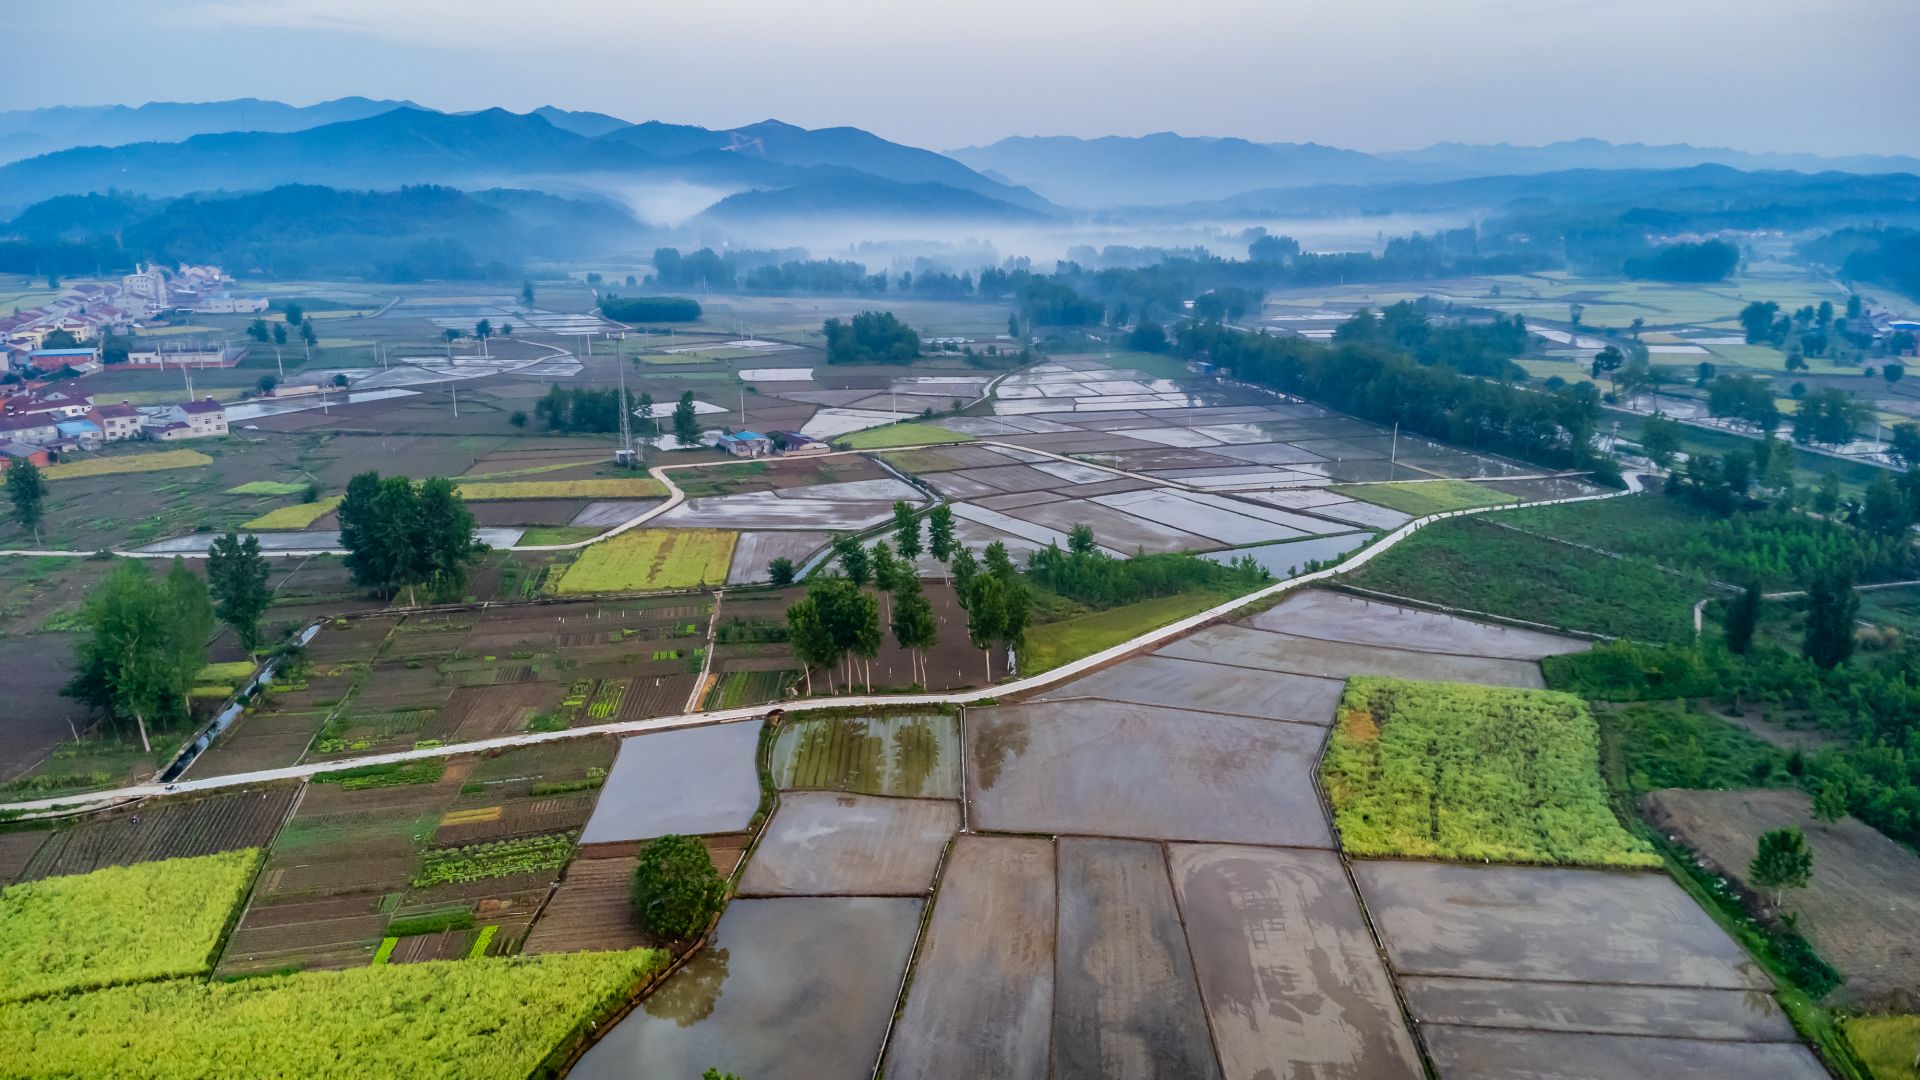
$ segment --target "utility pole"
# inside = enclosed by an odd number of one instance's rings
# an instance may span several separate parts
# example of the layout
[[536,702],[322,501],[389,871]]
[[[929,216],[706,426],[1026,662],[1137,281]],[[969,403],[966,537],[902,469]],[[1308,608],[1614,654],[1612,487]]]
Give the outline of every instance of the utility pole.
[[458,419],[457,382],[450,382],[449,384],[453,413],[454,418]]
[[1390,470],[1389,479],[1392,479],[1392,470],[1397,467],[1397,441],[1399,424],[1396,420],[1393,430],[1392,447],[1390,459]]
[[619,464],[631,468],[637,463],[632,440],[630,419],[632,408],[628,397],[624,379],[624,364],[616,363],[619,381],[618,390],[619,395],[620,447],[615,457]]

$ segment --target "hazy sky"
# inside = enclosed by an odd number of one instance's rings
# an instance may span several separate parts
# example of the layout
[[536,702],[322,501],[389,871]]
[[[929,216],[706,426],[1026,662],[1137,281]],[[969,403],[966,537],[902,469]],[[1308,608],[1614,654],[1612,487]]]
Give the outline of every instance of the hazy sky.
[[11,40],[0,108],[258,96],[303,103],[350,94],[402,98],[445,109],[558,106],[725,127],[772,117],[812,127],[851,123],[912,144],[944,149],[1016,134],[1137,134],[1161,130],[1378,149],[1410,148],[1444,140],[1531,143],[1588,135],[1619,141],[1690,142],[1755,150],[1920,153],[1920,0],[900,0],[92,0],[84,5],[32,4],[7,14]]

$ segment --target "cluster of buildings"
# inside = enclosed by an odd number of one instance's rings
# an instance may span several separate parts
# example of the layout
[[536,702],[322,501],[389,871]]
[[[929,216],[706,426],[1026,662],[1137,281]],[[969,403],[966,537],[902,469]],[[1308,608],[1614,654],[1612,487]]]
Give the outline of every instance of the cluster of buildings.
[[95,450],[107,444],[142,438],[168,442],[222,436],[229,431],[225,405],[210,398],[184,401],[164,406],[138,407],[125,402],[101,404],[70,382],[44,385],[0,400],[0,469],[24,459],[43,466],[64,453]]
[[[0,371],[87,374],[101,367],[101,343],[108,335],[131,335],[144,322],[172,310],[214,314],[244,314],[264,312],[269,304],[264,297],[235,297],[228,292],[232,282],[217,266],[181,266],[174,270],[146,265],[114,282],[77,284],[42,306],[0,316]],[[130,351],[127,363],[142,366],[229,366],[238,354],[223,344],[181,343]],[[61,334],[52,348],[47,341]]]
[[783,456],[810,456],[829,453],[832,447],[825,442],[797,432],[775,432],[763,434],[749,430],[721,433],[714,442],[715,447],[737,458],[760,458],[778,453]]

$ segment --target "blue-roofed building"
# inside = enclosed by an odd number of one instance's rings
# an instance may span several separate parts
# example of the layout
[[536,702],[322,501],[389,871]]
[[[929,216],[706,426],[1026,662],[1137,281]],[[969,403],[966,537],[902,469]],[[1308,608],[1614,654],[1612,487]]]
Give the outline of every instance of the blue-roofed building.
[[719,447],[734,457],[747,458],[755,458],[771,454],[773,447],[772,440],[767,436],[751,431],[740,431],[722,435],[718,442]]
[[104,433],[101,427],[90,420],[77,419],[58,422],[56,426],[62,441],[73,441],[85,448],[98,447],[104,440]]

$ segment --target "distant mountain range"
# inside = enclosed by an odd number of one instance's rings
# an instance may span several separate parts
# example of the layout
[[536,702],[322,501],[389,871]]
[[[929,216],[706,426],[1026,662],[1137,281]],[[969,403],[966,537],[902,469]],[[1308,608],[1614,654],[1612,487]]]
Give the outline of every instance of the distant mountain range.
[[601,114],[545,109],[523,115],[496,109],[453,115],[404,105],[367,116],[288,131],[233,131],[193,135],[181,141],[74,147],[0,166],[0,209],[15,209],[59,195],[112,191],[159,197],[216,191],[254,191],[292,183],[323,183],[333,187],[386,189],[415,183],[467,188],[522,187],[559,192],[627,192],[650,185],[682,184],[712,190],[715,202],[731,194],[796,189],[786,203],[815,213],[856,214],[865,200],[889,207],[917,207],[920,217],[1001,219],[1061,214],[1060,209],[1026,189],[996,182],[941,154],[897,144],[852,127],[809,130],[771,120],[727,131],[651,122],[635,125]]
[[1583,139],[1535,147],[1446,143],[1414,151],[1369,154],[1314,144],[1257,143],[1235,138],[1202,138],[1160,133],[1136,137],[1021,137],[950,151],[948,155],[999,181],[1025,185],[1059,203],[1083,207],[1149,206],[1198,202],[1271,189],[1430,182],[1477,177],[1526,175],[1574,170],[1683,169],[1710,163],[1745,170],[1837,171],[1859,173],[1920,173],[1920,158],[1864,155],[1832,159],[1809,155],[1763,154],[1682,145],[1650,146]]
[[416,107],[411,102],[348,97],[303,107],[250,98],[206,103],[155,102],[139,106],[71,106],[0,112],[0,163],[79,146],[116,146],[139,142],[176,142],[196,135],[238,131],[289,132],[377,115],[401,107]]

